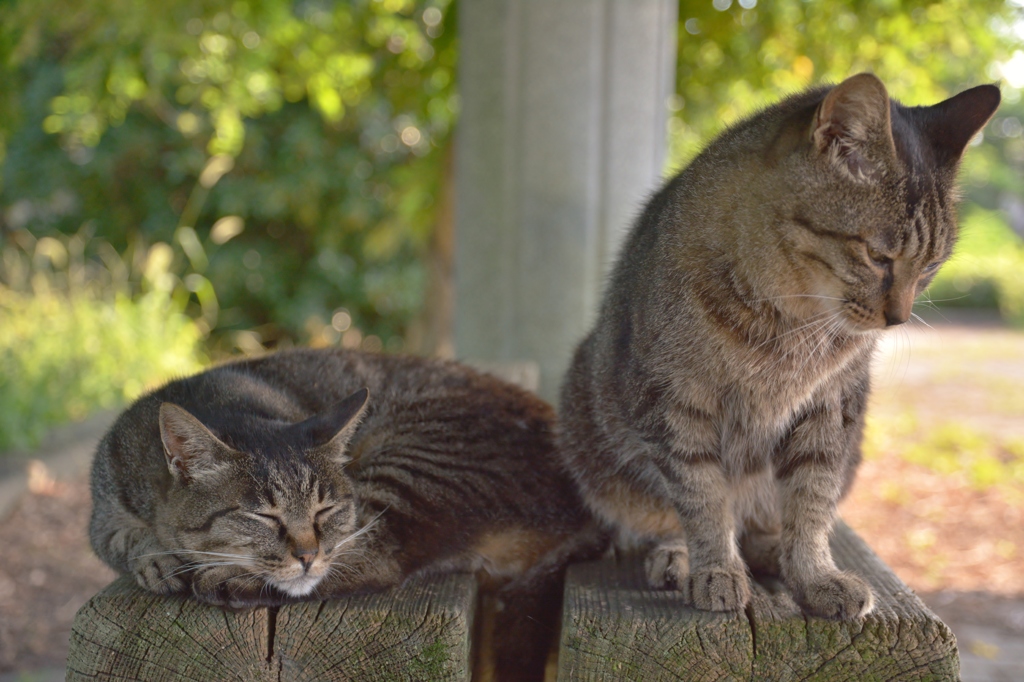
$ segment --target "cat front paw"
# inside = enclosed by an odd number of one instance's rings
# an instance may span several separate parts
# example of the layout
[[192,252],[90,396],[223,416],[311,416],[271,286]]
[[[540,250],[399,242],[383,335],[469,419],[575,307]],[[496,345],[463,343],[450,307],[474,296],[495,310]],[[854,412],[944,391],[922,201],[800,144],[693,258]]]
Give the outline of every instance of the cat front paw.
[[201,567],[196,570],[191,585],[194,598],[205,604],[232,609],[244,607],[239,597],[245,586],[240,579],[238,572],[234,567]]
[[732,611],[744,608],[749,601],[751,593],[748,577],[742,567],[716,566],[691,573],[681,584],[680,589],[686,601],[696,609],[710,611]]
[[849,572],[837,572],[829,574],[794,589],[794,598],[809,614],[836,620],[851,620],[865,616],[873,609],[874,603],[872,591],[865,581]]
[[728,611],[742,609],[750,600],[750,587],[746,573],[742,566],[714,566],[691,573],[689,569],[689,557],[685,542],[678,541],[660,544],[649,553],[645,561],[645,570],[648,583],[653,589],[673,589],[682,592],[684,600],[695,608],[710,611]]
[[680,584],[685,580],[689,573],[688,549],[684,541],[663,543],[651,550],[645,559],[645,573],[648,584],[652,589],[679,589]]
[[263,580],[229,567],[213,567],[205,570],[199,568],[192,582],[193,596],[202,603],[233,611],[259,607],[279,606],[289,601],[276,590],[271,587]]
[[131,571],[138,584],[145,589],[154,593],[164,595],[179,593],[186,590],[186,583],[182,575],[187,572],[182,561],[173,554],[163,554],[155,556],[145,556],[135,559],[130,562]]

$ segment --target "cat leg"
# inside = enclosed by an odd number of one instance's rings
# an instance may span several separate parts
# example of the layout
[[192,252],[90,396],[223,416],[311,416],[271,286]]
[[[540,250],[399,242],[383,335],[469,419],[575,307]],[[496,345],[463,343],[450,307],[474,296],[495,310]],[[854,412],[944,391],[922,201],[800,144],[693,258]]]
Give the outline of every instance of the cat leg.
[[99,499],[96,504],[90,527],[90,539],[94,550],[100,558],[120,572],[133,576],[137,583],[146,590],[165,595],[183,592],[187,589],[184,573],[186,568],[180,558],[160,542],[150,525],[118,505]]
[[806,409],[805,415],[797,421],[780,452],[775,472],[780,500],[782,523],[780,562],[783,578],[799,604],[811,614],[834,619],[853,619],[867,614],[873,607],[873,595],[867,583],[858,576],[839,570],[834,564],[829,543],[838,504],[849,482],[851,462],[859,456],[859,442],[866,391],[866,369],[861,368],[863,378],[854,377],[844,383],[845,394],[823,395]]
[[649,564],[653,567],[664,564],[662,586],[671,587],[673,581],[688,603],[701,610],[722,611],[738,610],[746,605],[750,597],[750,585],[744,564],[739,555],[726,475],[715,458],[673,460],[671,470],[667,466],[661,470],[673,479],[668,481],[676,508],[685,530],[686,552],[679,551],[679,538],[668,541],[656,548]]
[[186,591],[185,573],[187,568],[177,555],[162,546],[150,531],[143,533],[143,539],[136,542],[128,562],[132,574],[140,585],[146,589],[158,594],[168,595]]
[[823,465],[809,458],[780,478],[783,526],[780,559],[783,578],[792,591],[797,602],[811,614],[834,619],[851,619],[866,615],[873,607],[873,596],[869,587],[862,579],[850,573],[839,571],[832,559],[829,538],[834,523],[836,506],[841,490],[839,473],[836,468]]

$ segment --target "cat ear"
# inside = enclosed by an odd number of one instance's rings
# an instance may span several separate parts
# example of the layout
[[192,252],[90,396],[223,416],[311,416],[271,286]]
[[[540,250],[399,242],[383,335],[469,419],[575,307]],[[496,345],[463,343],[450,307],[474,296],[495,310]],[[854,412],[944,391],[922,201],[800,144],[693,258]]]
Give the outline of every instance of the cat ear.
[[958,163],[969,142],[988,122],[994,114],[1000,103],[1001,95],[998,87],[994,85],[982,85],[967,90],[937,104],[927,107],[916,107],[910,110],[915,121],[936,154],[941,165],[949,165]]
[[877,77],[869,73],[861,73],[846,79],[830,91],[816,111],[811,132],[811,138],[817,151],[828,156],[840,167],[845,169],[856,179],[868,179],[877,172],[882,154],[895,159],[895,146],[892,136],[890,116],[890,101],[886,88]]
[[317,450],[327,453],[333,459],[342,463],[350,460],[344,454],[345,448],[358,427],[366,408],[369,393],[367,388],[362,388],[346,398],[333,407],[291,427],[302,441],[311,445]]
[[222,466],[216,459],[217,453],[229,449],[195,417],[179,406],[169,403],[162,403],[159,412],[159,425],[161,438],[168,467],[175,480],[185,484],[217,472]]

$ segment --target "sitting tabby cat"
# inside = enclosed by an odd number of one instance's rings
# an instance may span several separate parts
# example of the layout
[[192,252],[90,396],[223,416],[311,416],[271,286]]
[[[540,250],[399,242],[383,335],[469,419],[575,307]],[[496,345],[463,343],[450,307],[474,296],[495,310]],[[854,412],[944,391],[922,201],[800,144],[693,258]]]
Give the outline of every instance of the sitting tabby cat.
[[893,101],[875,76],[861,73],[833,87],[818,87],[792,97],[728,129],[651,200],[631,232],[615,268],[596,325],[578,347],[561,394],[561,449],[589,507],[627,543],[651,546],[645,566],[651,586],[677,588],[694,607],[707,610],[741,610],[751,593],[742,555],[752,570],[779,572],[799,603],[811,614],[840,619],[859,617],[872,609],[872,593],[863,579],[836,569],[828,543],[838,502],[850,485],[859,459],[871,357],[880,329],[908,321],[913,302],[950,254],[957,236],[954,181],[961,153],[997,109],[1001,94],[995,86],[978,86],[931,107],[905,107]]
[[578,533],[588,519],[568,476],[561,472],[553,454],[553,409],[530,393],[453,363],[334,350],[298,350],[227,364],[172,383],[142,398],[122,414],[99,445],[92,471],[93,512],[90,529],[92,547],[105,562],[160,595],[188,592],[201,601],[235,608],[333,597],[355,591],[388,587],[419,571],[479,570],[508,583],[496,631],[508,628],[508,652],[496,641],[499,671],[539,676],[560,599],[559,574],[568,558],[591,542]]

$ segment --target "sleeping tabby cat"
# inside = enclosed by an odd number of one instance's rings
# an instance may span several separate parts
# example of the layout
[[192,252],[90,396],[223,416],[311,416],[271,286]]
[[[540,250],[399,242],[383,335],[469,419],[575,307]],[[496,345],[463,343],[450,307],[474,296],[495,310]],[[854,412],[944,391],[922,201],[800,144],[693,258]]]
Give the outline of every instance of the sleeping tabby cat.
[[117,420],[98,448],[92,470],[93,513],[89,532],[94,550],[106,563],[159,594],[189,593],[201,601],[235,608],[331,597],[394,585],[417,571],[481,571],[502,587],[506,607],[498,616],[497,633],[510,633],[494,644],[503,678],[539,676],[560,599],[559,577],[567,559],[593,542],[576,533],[588,523],[580,500],[553,455],[553,409],[530,393],[453,363],[334,350],[297,350],[229,364],[169,384],[137,401]]
[[811,614],[841,619],[862,616],[872,608],[872,593],[862,578],[836,569],[828,544],[837,504],[850,485],[859,461],[871,355],[881,329],[908,321],[914,301],[951,253],[957,236],[955,175],[963,150],[994,113],[1001,97],[996,86],[978,86],[931,107],[906,107],[890,99],[883,84],[871,74],[859,74],[834,87],[818,87],[792,97],[728,129],[651,200],[631,232],[615,268],[595,327],[578,347],[561,393],[561,449],[589,507],[626,543],[650,547],[645,566],[651,585],[681,590],[687,602],[702,610],[742,609],[751,595],[746,568],[780,573],[798,601]]

